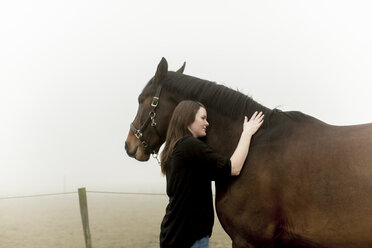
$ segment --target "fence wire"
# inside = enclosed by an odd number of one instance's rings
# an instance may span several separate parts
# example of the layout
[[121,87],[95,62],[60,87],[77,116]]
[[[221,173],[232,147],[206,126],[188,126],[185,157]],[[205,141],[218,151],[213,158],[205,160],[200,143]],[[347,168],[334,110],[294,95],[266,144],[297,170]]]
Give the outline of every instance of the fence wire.
[[[38,197],[43,197],[61,195],[65,195],[78,194],[78,191],[72,191],[74,192],[70,192],[52,193],[41,194],[27,195],[14,196],[4,197],[0,197],[0,200],[13,199],[29,198]],[[159,193],[139,192],[121,192],[101,191],[91,191],[87,190],[86,192],[88,193],[99,194],[113,194],[132,195],[158,195],[163,196],[167,194],[163,193]]]

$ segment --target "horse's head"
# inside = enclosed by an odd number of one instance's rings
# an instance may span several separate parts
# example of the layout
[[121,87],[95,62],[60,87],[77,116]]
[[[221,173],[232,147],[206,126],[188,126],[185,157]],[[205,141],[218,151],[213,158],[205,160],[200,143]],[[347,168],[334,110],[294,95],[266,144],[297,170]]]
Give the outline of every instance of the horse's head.
[[[136,117],[130,126],[129,134],[125,142],[125,148],[128,155],[140,161],[145,161],[149,160],[150,154],[157,154],[161,145],[164,143],[170,118],[177,103],[162,86],[162,82],[167,78],[168,70],[168,65],[166,60],[163,57],[157,68],[155,75],[147,84],[138,98],[139,105]],[[176,72],[183,72],[185,64]]]

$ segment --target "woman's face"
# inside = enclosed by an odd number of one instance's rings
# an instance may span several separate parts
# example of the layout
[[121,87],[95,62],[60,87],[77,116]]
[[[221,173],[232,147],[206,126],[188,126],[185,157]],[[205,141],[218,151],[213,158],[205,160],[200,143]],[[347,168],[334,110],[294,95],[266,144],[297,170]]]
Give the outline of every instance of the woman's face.
[[206,130],[209,125],[209,124],[207,121],[207,113],[205,108],[201,107],[200,107],[197,113],[196,113],[194,122],[189,125],[188,128],[194,137],[197,138],[206,136]]

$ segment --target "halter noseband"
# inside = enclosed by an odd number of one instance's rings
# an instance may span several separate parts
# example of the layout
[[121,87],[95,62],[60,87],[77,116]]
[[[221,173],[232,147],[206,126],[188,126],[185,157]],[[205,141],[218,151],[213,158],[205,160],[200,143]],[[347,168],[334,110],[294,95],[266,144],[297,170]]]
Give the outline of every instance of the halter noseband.
[[130,125],[130,128],[133,132],[136,138],[140,140],[146,151],[147,152],[153,155],[156,160],[158,155],[157,153],[149,144],[143,137],[143,133],[151,121],[151,125],[154,129],[157,135],[161,138],[160,133],[159,134],[157,127],[156,129],[157,124],[155,121],[156,113],[156,109],[159,103],[159,99],[161,92],[162,87],[163,86],[159,85],[156,92],[155,96],[153,98],[151,105],[152,108],[147,118],[140,128],[141,129],[136,129],[132,122]]

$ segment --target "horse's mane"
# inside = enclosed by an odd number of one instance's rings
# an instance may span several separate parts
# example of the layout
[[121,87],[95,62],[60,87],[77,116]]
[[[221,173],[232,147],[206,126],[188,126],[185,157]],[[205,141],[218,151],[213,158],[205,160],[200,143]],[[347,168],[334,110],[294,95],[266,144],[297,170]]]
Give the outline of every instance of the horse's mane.
[[250,114],[250,111],[263,111],[265,115],[270,115],[273,111],[255,101],[250,97],[240,92],[219,84],[180,73],[168,72],[167,77],[162,82],[163,86],[168,90],[175,93],[203,103],[208,109],[214,109],[223,115],[235,119],[241,119],[242,116]]
[[[168,71],[167,77],[161,81],[162,86],[169,91],[189,99],[201,102],[205,105],[207,109],[213,109],[217,111],[221,114],[235,120],[240,119],[247,114],[248,118],[255,111],[263,111],[266,120],[264,126],[268,124],[272,116],[280,113],[287,117],[287,118],[300,120],[306,118],[306,115],[300,112],[284,112],[278,109],[270,109],[258,103],[250,97],[238,91],[217,83],[176,72]],[[151,80],[144,89],[140,96],[141,99],[155,94],[155,89],[151,86],[152,80]]]

